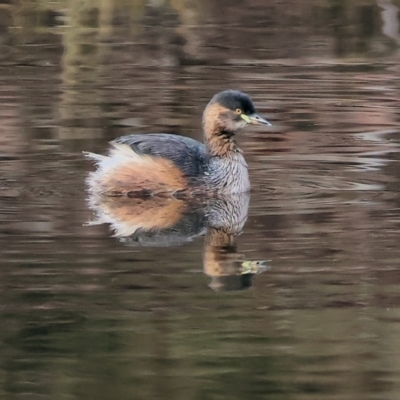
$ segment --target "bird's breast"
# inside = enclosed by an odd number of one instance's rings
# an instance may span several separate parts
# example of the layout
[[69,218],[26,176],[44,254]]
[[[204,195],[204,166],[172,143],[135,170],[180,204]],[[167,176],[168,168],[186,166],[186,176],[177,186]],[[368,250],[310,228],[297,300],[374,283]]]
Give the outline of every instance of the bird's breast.
[[208,185],[215,188],[220,192],[227,193],[242,193],[250,190],[250,183],[248,173],[248,167],[246,162],[241,153],[235,153],[227,157],[211,157],[208,170],[205,174],[205,180]]

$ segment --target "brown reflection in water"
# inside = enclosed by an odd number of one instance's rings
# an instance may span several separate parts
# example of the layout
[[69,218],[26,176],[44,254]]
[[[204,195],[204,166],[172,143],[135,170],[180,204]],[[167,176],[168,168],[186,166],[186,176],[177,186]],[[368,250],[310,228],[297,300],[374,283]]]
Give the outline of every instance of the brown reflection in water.
[[63,36],[64,53],[62,61],[63,65],[62,81],[63,91],[59,108],[60,114],[60,121],[59,138],[64,139],[90,139],[102,136],[104,123],[103,118],[103,88],[99,83],[104,73],[104,59],[107,55],[107,48],[103,41],[110,33],[110,21],[108,15],[112,15],[112,8],[109,2],[103,2],[99,5],[95,2],[85,2],[75,1],[66,16],[70,24]]
[[235,239],[241,232],[247,218],[250,196],[246,193],[229,196],[209,198],[195,198],[188,200],[182,200],[171,197],[131,198],[124,196],[111,197],[91,193],[88,200],[90,208],[95,212],[96,218],[88,225],[110,224],[115,236],[128,245],[139,244],[143,246],[158,247],[164,247],[177,246],[190,241],[199,236],[205,235],[205,243],[203,255],[203,272],[212,278],[210,287],[217,291],[238,290],[250,287],[253,275],[265,271],[266,267],[264,261],[253,261],[245,260],[242,254],[237,253]]
[[[0,223],[1,293],[2,393],[10,397],[132,398],[135,394],[144,398],[176,398],[216,397],[233,399],[274,397],[314,399],[397,398],[399,391],[399,239],[399,167],[398,137],[400,80],[396,1],[231,1],[109,2],[89,2],[98,22],[91,26],[74,19],[80,3],[23,1],[0,3],[0,136],[1,152]],[[114,138],[128,132],[174,132],[200,138],[200,115],[211,94],[228,86],[251,92],[259,111],[274,122],[274,138],[254,131],[241,139],[249,165],[254,193],[245,235],[239,236],[206,226],[203,266],[214,278],[220,268],[239,277],[236,263],[243,260],[234,243],[253,259],[273,258],[275,267],[255,280],[256,290],[218,296],[204,288],[203,278],[191,273],[201,256],[196,240],[181,247],[153,248],[154,234],[140,237],[141,249],[121,245],[107,238],[105,230],[80,226],[87,218],[83,186],[86,164],[81,160],[80,149],[105,150],[103,141],[68,146],[62,138]],[[181,243],[170,234],[168,241]]]
[[[328,61],[334,56],[355,56],[359,57],[389,55],[395,50],[386,33],[380,31],[380,20],[396,13],[396,7],[388,8],[380,2],[380,7],[364,1],[323,1],[318,3],[288,0],[275,4],[254,0],[244,6],[242,2],[186,1],[153,2],[139,1],[131,3],[105,1],[71,2],[66,9],[61,2],[37,2],[25,0],[17,6],[7,5],[0,23],[0,34],[3,29],[5,50],[4,62],[33,69],[19,71],[29,79],[15,81],[22,94],[24,125],[37,136],[68,139],[114,138],[122,120],[135,131],[147,130],[180,133],[199,138],[198,125],[200,110],[213,92],[231,87],[259,94],[260,100],[273,99],[275,103],[263,105],[267,111],[273,109],[283,116],[285,111],[292,112],[299,130],[315,129],[321,117],[319,105],[312,105],[312,110],[298,108],[291,101],[291,110],[280,104],[282,96],[305,97],[304,91],[297,92],[286,84],[287,77],[273,77],[277,66],[280,71],[307,61]],[[246,67],[259,65],[257,74],[246,72]],[[52,119],[43,121],[45,109],[51,109]],[[16,71],[9,69],[4,73],[13,77]],[[52,92],[52,101],[48,102],[44,95]],[[318,84],[314,82],[309,85],[311,92]],[[58,69],[61,65],[61,82]]]

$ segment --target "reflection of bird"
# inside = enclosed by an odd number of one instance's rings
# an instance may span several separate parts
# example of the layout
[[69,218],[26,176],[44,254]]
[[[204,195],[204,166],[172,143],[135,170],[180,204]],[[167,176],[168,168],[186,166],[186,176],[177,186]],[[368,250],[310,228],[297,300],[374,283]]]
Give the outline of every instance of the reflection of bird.
[[[186,218],[193,219],[198,218],[196,210],[193,210],[190,205],[183,201],[172,197],[162,197],[156,196],[148,199],[136,198],[131,198],[124,196],[109,197],[95,194],[89,195],[89,206],[95,212],[96,216],[95,220],[90,222],[89,225],[95,225],[107,223],[110,224],[116,237],[134,240],[141,237],[145,234],[151,237],[155,236],[160,237],[169,235],[159,235],[160,232],[167,232],[176,230],[175,225],[183,225],[182,220]],[[190,235],[190,231],[183,231],[183,236]],[[169,245],[168,240],[164,245]],[[160,244],[163,245],[162,238]]]
[[248,191],[250,187],[246,162],[234,139],[235,132],[249,124],[258,124],[271,125],[267,121],[257,115],[251,100],[247,95],[239,91],[227,90],[214,96],[205,109],[203,116],[204,144],[190,138],[169,134],[143,134],[124,136],[112,142],[112,148],[108,156],[86,153],[87,157],[96,161],[98,169],[90,175],[88,182],[90,189],[94,192],[110,195],[128,195],[132,197],[156,195],[183,195],[211,191],[217,193],[239,193]]
[[251,286],[253,274],[264,272],[267,268],[264,261],[250,261],[244,259],[244,255],[237,252],[235,238],[238,233],[227,231],[220,229],[211,229],[208,230],[205,241],[203,260],[203,269],[205,274],[211,277],[211,282],[209,286],[216,291],[227,291],[245,289]]
[[253,261],[245,260],[243,254],[238,253],[235,238],[241,233],[247,219],[249,202],[249,195],[245,193],[221,197],[212,200],[207,208],[207,218],[208,228],[206,236],[203,257],[203,270],[205,274],[211,277],[210,287],[216,291],[227,291],[244,289],[250,287],[253,275],[259,273],[264,272],[267,268],[264,261]]
[[96,219],[89,225],[109,223],[119,239],[129,245],[139,244],[145,246],[162,247],[180,245],[202,235],[206,235],[203,257],[203,265],[204,273],[212,278],[211,287],[217,291],[243,289],[251,286],[251,279],[254,274],[265,271],[266,267],[263,261],[251,261],[245,260],[243,255],[237,253],[235,241],[236,236],[240,234],[246,221],[248,213],[249,197],[248,193],[210,197],[205,199],[200,198],[183,200],[172,197],[162,197],[156,196],[145,199],[122,196],[110,197],[91,192],[89,199],[89,205],[96,215]]

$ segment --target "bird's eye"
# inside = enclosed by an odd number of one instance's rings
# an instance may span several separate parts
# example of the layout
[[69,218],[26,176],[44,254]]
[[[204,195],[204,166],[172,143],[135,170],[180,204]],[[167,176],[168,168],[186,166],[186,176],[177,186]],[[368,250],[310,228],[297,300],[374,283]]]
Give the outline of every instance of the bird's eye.
[[239,115],[243,112],[242,111],[240,108],[237,108],[235,111],[236,114]]

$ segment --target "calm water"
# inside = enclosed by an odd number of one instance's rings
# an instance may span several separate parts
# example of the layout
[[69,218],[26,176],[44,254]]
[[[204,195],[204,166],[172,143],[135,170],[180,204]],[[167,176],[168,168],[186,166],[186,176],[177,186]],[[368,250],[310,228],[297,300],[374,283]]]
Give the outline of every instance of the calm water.
[[[39,2],[22,0],[18,3],[0,2],[0,286],[0,399],[172,399],[215,400],[230,399],[400,399],[400,63],[399,3],[395,0],[279,1],[143,1]],[[83,158],[82,151],[106,152],[108,140],[132,132],[173,132],[201,139],[200,119],[203,108],[214,93],[225,88],[241,89],[252,96],[259,113],[274,124],[267,132],[252,128],[238,138],[249,165],[253,191],[248,197],[191,205],[180,202],[104,202],[86,197],[85,180],[93,166]],[[134,226],[142,226],[142,233],[134,232]],[[160,230],[148,232],[158,222]]]

